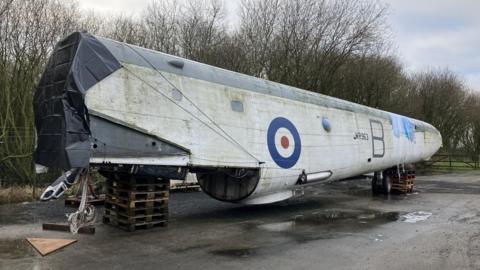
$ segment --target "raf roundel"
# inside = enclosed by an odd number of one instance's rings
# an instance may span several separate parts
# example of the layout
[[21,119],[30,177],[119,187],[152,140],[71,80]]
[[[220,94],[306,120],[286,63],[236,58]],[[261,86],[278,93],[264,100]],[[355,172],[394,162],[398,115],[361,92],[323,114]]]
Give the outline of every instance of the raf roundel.
[[276,117],[270,124],[267,133],[267,139],[268,149],[271,156],[274,162],[281,168],[288,169],[294,166],[297,162],[300,156],[301,150],[301,140],[298,132],[292,122],[285,118],[281,117]]

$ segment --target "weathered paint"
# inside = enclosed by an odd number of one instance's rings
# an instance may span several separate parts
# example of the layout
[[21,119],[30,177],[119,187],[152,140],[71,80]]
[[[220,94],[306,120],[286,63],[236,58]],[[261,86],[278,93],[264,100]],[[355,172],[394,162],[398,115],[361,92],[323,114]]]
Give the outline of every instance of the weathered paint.
[[[391,114],[384,111],[357,104],[336,98],[289,86],[219,68],[159,52],[101,37],[97,37],[100,42],[114,55],[116,59],[122,63],[154,69],[170,74],[175,74],[184,77],[193,78],[202,81],[207,81],[212,83],[278,97],[301,102],[318,105],[323,107],[340,109],[350,111],[357,113],[362,113],[382,118],[389,119]],[[182,63],[181,68],[177,65],[171,65],[172,62]],[[425,128],[430,129],[434,132],[434,128],[427,124]]]
[[[266,203],[290,197],[300,174],[329,171],[331,181],[379,170],[403,163],[410,163],[430,158],[441,146],[441,137],[439,132],[429,124],[412,119],[402,118],[416,126],[413,139],[411,134],[395,136],[391,118],[395,115],[386,112],[312,93],[297,93],[297,89],[268,82],[264,84],[284,93],[286,97],[275,95],[261,84],[256,91],[241,88],[241,83],[236,87],[211,80],[201,79],[170,72],[160,71],[164,78],[157,71],[143,64],[134,64],[123,62],[123,67],[90,89],[86,96],[86,104],[91,114],[107,116],[118,120],[127,126],[143,130],[148,134],[173,143],[189,151],[188,165],[194,167],[226,167],[261,168],[261,180],[254,192],[244,203]],[[279,117],[286,119],[294,125],[301,141],[301,152],[296,162],[291,166],[280,166],[273,160],[268,147],[268,129],[272,122]],[[243,112],[232,110],[231,101],[243,102]],[[182,99],[174,98],[174,86],[184,94]],[[329,119],[330,132],[323,128],[322,120]],[[314,97],[314,102],[305,102],[292,96],[305,98]],[[289,140],[288,148],[295,148],[295,140]],[[210,72],[220,70],[207,66],[202,66]],[[281,141],[277,140],[275,147],[282,148]],[[184,69],[189,68],[190,61],[186,61]],[[245,75],[237,75],[245,79]]]

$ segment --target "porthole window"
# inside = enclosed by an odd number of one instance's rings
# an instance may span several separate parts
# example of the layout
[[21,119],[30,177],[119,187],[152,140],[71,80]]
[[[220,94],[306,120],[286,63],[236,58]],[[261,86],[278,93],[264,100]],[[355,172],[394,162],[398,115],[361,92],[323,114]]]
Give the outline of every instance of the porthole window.
[[171,92],[173,99],[177,101],[181,101],[183,96],[181,92],[177,89],[172,89],[172,92]]
[[322,120],[322,125],[325,131],[330,132],[331,128],[331,125],[329,119],[325,117],[323,117]]
[[231,109],[236,112],[244,112],[244,107],[242,102],[237,100],[233,100],[232,102],[231,100]]

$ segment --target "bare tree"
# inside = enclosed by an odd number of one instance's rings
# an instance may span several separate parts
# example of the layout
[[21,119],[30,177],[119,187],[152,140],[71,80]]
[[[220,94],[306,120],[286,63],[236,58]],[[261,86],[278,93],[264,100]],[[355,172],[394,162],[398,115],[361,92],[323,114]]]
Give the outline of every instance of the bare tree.
[[462,138],[461,139],[461,146],[464,152],[470,154],[474,160],[478,161],[480,153],[480,114],[478,113],[480,110],[480,96],[476,93],[470,93],[466,99],[464,106],[465,118],[466,121],[464,123],[465,126]]
[[108,32],[110,23],[106,18],[90,10],[91,11],[87,11],[81,12],[78,16],[76,29],[79,31],[85,31],[94,34],[104,36],[106,36],[110,33]]
[[32,155],[35,138],[33,127],[33,113],[32,106],[33,90],[48,56],[57,41],[75,28],[75,14],[77,10],[75,4],[65,4],[52,0],[28,0],[24,1],[14,0],[9,3],[4,10],[0,24],[0,142],[0,165],[9,177],[19,179],[21,183],[30,183],[34,177],[32,166]]
[[443,136],[444,140],[444,145],[447,150],[453,150],[459,146],[460,138],[464,132],[465,124],[465,120],[464,105],[466,101],[467,95],[466,89],[461,79],[454,73],[447,69],[442,70],[432,70],[415,74],[411,78],[412,83],[406,94],[409,104],[407,109],[408,114],[431,123],[439,129]]
[[118,15],[110,20],[107,24],[113,27],[105,29],[105,36],[113,39],[119,41],[140,46],[147,47],[147,37],[148,35],[145,27],[140,20],[132,16]]
[[266,0],[262,1],[250,0],[243,0],[241,3],[241,21],[240,28],[237,35],[244,45],[246,59],[242,60],[246,62],[247,70],[243,71],[254,76],[259,76],[266,77],[265,71],[270,69],[270,62],[269,60],[272,54],[273,47],[272,46],[275,35],[275,29],[278,24],[278,15],[280,8],[280,0]]
[[179,54],[178,34],[178,18],[180,10],[180,7],[177,2],[172,0],[162,1],[154,0],[149,5],[145,11],[143,16],[148,38],[147,45],[149,48],[171,54]]
[[13,2],[13,0],[0,0],[0,23],[3,19],[3,16],[6,11],[10,8],[10,6]]
[[242,18],[239,34],[248,46],[248,61],[253,67],[250,73],[257,76],[263,72],[272,80],[323,93],[331,94],[335,80],[335,76],[340,67],[352,56],[368,51],[373,45],[378,46],[383,43],[382,34],[384,27],[385,8],[375,3],[364,1],[348,1],[344,0],[332,1],[300,0],[287,1],[283,0],[245,0],[242,4]]
[[402,109],[399,102],[398,98],[404,96],[404,82],[405,76],[403,72],[403,68],[398,62],[397,58],[378,55],[365,55],[354,56],[346,60],[346,63],[339,68],[335,80],[333,88],[336,96],[345,99],[358,103],[373,107],[385,109],[391,111],[397,111]]
[[182,16],[177,20],[179,27],[179,41],[181,48],[181,53],[184,57],[207,63],[211,63],[212,52],[215,52],[218,45],[222,43],[225,38],[225,29],[222,23],[223,15],[223,8],[220,1],[215,0],[193,0],[188,2],[185,6],[181,7],[181,12]]

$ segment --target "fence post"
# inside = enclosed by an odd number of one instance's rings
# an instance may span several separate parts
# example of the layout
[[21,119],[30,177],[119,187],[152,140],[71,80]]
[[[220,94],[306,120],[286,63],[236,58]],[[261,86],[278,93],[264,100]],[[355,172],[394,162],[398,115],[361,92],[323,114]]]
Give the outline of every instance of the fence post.
[[35,172],[33,179],[33,181],[32,186],[33,184],[32,190],[32,194],[33,198],[32,198],[35,202],[36,198],[36,192],[37,180],[38,174],[36,172],[36,168],[35,163],[32,158],[32,163],[34,174]]

